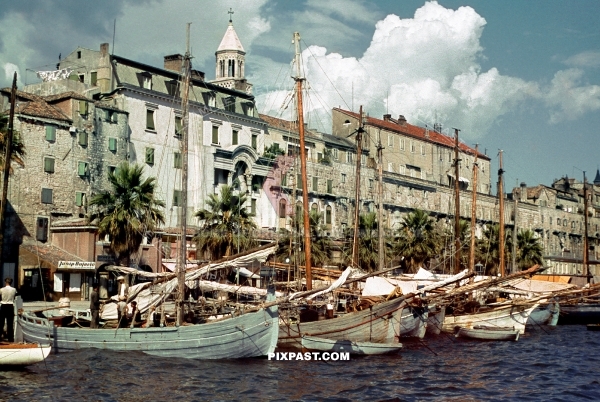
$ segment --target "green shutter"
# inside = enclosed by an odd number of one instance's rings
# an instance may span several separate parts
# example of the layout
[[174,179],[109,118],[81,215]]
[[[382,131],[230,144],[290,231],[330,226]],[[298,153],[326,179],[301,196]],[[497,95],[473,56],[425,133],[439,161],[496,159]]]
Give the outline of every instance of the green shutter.
[[257,150],[257,135],[252,135],[252,148],[255,150]]
[[78,175],[83,177],[87,175],[87,163],[85,162],[80,162],[82,161],[78,162]]
[[97,82],[97,72],[91,72],[90,75],[90,83],[92,86],[96,86]]
[[154,163],[154,148],[146,148],[146,163],[150,165],[153,165]]
[[182,167],[182,154],[178,152],[175,152],[174,155],[174,168],[181,169]]
[[173,206],[180,206],[181,202],[181,191],[179,190],[174,190],[173,197]]
[[87,115],[88,111],[88,103],[89,102],[80,100],[79,103],[79,114],[82,115]]
[[147,110],[147,124],[146,129],[151,130],[155,130],[154,119],[154,110]]
[[318,191],[318,177],[313,177],[312,183],[313,191]]
[[56,139],[56,127],[51,125],[47,125],[46,127],[45,125],[46,133],[46,140],[52,142],[54,142]]
[[76,206],[83,206],[84,194],[85,193],[80,192],[76,192],[76,202],[75,200]]
[[55,161],[54,158],[50,158],[46,157],[45,159],[44,157],[44,172],[49,173],[54,173],[54,165]]
[[232,135],[232,145],[238,145],[238,130],[233,130]]
[[88,133],[85,131],[81,131],[79,134],[79,145],[84,146],[84,147],[88,145]]
[[212,144],[219,144],[219,127],[217,126],[213,126],[212,129]]
[[281,177],[281,186],[287,186],[287,176],[286,174],[282,174]]
[[109,151],[115,152],[117,149],[117,139],[115,138],[109,138]]
[[178,116],[176,116],[175,119],[175,136],[181,138],[182,136],[182,128],[183,130],[182,123],[182,118]]
[[333,192],[333,181],[331,180],[327,180],[327,192],[328,194],[332,194]]

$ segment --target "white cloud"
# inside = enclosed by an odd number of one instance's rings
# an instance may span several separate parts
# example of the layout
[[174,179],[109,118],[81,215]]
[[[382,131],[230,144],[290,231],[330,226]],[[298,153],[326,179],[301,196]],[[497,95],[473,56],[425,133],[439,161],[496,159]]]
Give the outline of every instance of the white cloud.
[[581,85],[581,81],[584,73],[582,69],[571,68],[566,70],[558,71],[553,78],[549,87],[545,90],[544,99],[547,105],[551,107],[550,118],[550,123],[557,123],[564,120],[574,120],[588,112],[600,110],[600,86],[596,85]]
[[600,51],[586,51],[588,52],[583,52],[570,57],[564,61],[565,64],[572,67],[579,67],[583,68],[590,67],[600,67]]
[[16,71],[17,75],[17,85],[21,87],[20,80],[19,82],[20,76],[21,76],[20,71],[17,65],[10,63],[5,63],[3,67],[4,67],[5,77],[6,81],[10,82],[12,83],[14,79],[14,74]]

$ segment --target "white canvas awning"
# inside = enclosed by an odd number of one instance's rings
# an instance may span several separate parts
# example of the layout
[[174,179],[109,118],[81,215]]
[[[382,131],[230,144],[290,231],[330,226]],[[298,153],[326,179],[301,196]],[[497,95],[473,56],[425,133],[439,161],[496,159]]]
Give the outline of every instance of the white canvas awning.
[[[459,181],[462,182],[466,183],[470,183],[469,179],[465,178],[466,177],[459,176]],[[451,174],[449,174],[447,175],[453,179],[455,178],[455,176]]]

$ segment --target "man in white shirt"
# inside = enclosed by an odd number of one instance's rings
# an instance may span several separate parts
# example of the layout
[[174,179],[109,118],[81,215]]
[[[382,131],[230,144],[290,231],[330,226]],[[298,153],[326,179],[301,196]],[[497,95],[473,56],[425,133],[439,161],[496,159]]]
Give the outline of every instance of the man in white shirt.
[[12,278],[5,278],[5,286],[0,291],[1,295],[0,314],[0,336],[4,330],[5,320],[7,329],[6,334],[6,339],[10,342],[14,342],[14,302],[16,294],[16,289],[12,287]]

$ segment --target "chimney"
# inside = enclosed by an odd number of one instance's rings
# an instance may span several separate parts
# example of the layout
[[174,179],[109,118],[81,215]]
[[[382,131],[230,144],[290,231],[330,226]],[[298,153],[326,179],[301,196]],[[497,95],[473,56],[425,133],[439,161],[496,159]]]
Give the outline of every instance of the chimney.
[[388,123],[391,119],[391,114],[384,114],[383,116],[383,120],[386,121],[388,121]]
[[182,68],[183,64],[183,56],[180,54],[174,54],[172,55],[164,56],[164,69],[178,73],[181,73]]
[[405,117],[403,115],[399,115],[398,122],[399,125],[403,126],[405,125],[407,121]]
[[520,202],[525,203],[523,202],[527,202],[527,189],[526,184],[525,182],[521,182],[520,185]]
[[109,44],[107,43],[102,43],[100,46],[100,53],[101,57],[109,54]]

